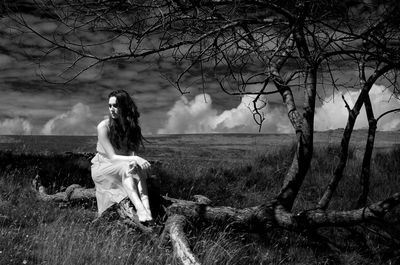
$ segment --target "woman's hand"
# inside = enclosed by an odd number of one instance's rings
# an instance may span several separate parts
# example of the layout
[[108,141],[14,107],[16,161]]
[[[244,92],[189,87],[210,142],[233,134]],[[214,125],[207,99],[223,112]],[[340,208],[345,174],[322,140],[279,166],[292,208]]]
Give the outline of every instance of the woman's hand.
[[136,170],[137,170],[139,166],[135,160],[134,161],[130,161],[129,164],[129,168],[128,173],[133,174],[134,174]]
[[138,166],[143,170],[149,169],[151,165],[148,161],[138,156],[135,156],[136,160],[135,158],[136,161],[135,161]]

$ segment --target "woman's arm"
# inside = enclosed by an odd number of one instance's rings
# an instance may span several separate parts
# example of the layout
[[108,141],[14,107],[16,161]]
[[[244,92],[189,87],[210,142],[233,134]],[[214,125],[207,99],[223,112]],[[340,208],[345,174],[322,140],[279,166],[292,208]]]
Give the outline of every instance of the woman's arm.
[[116,161],[120,161],[135,162],[143,169],[147,169],[150,165],[148,161],[138,156],[133,155],[133,154],[129,156],[127,155],[117,155],[109,139],[108,135],[108,131],[106,123],[108,121],[103,121],[97,126],[98,138],[99,143],[101,144],[105,151],[107,156],[112,162]]
[[99,144],[103,147],[106,154],[108,158],[112,161],[130,161],[134,160],[134,156],[117,155],[109,139],[108,135],[108,131],[106,123],[106,121],[102,121],[97,127],[98,138]]

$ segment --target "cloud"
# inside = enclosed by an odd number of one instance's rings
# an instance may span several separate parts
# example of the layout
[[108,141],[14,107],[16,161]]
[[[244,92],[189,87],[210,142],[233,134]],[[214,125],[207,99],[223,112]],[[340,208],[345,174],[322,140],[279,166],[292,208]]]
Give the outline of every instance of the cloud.
[[[196,96],[193,100],[189,100],[183,95],[167,113],[168,119],[164,127],[158,130],[158,134],[185,133],[253,133],[258,132],[259,128],[253,118],[253,108],[252,97],[247,95],[242,97],[241,102],[237,107],[219,113],[212,105],[212,98],[207,94],[202,94]],[[346,125],[348,114],[343,101],[338,95],[328,97],[320,107],[316,108],[315,121],[315,129],[321,131],[340,128],[344,128]],[[281,105],[269,103],[265,98],[260,98],[265,106],[258,105],[264,118],[261,132],[266,133],[292,133],[293,129],[288,119],[286,109]],[[370,96],[376,118],[381,114],[389,110],[396,108],[400,108],[400,101],[392,97],[391,91],[382,86],[374,85],[370,92]],[[398,114],[390,114],[378,121],[378,130],[400,130],[400,118]],[[366,117],[364,108],[363,107],[355,125],[355,129],[368,128],[368,123]],[[360,93],[356,91],[354,92],[347,92],[343,94],[351,108]]]
[[[335,97],[331,96],[325,100],[325,103],[320,107],[316,109],[315,120],[315,129],[320,131],[339,128],[345,128],[348,116],[348,112],[345,107],[345,104],[341,97],[336,95]],[[400,101],[392,96],[392,92],[383,86],[373,85],[369,94],[375,118],[379,117],[383,113],[391,109],[400,108]],[[383,131],[400,130],[400,118],[398,114],[394,114],[392,113],[379,120],[377,129]],[[358,129],[368,128],[368,123],[364,107],[363,106],[353,128]],[[353,106],[359,95],[359,91],[350,92],[342,93],[351,108]]]
[[77,103],[77,104],[73,106],[71,110],[61,114],[53,118],[46,123],[42,129],[41,133],[47,135],[92,135],[96,134],[96,125],[94,121],[93,122],[93,117],[91,112],[89,106],[85,105],[81,103]]
[[3,69],[7,67],[7,66],[15,61],[12,57],[8,56],[9,55],[0,54],[0,69]]
[[[180,133],[221,133],[226,132],[235,133],[253,133],[258,132],[259,128],[253,118],[252,105],[253,98],[249,96],[242,97],[241,103],[235,108],[218,113],[212,106],[212,98],[207,94],[200,94],[190,101],[184,96],[181,97],[167,114],[168,119],[164,127],[158,131],[159,134]],[[280,107],[272,107],[266,101],[263,106],[259,105],[257,107],[261,108],[261,112],[265,119],[261,131],[272,133],[287,133],[292,131],[286,115]]]
[[10,119],[6,119],[2,121],[0,121],[0,135],[27,135],[31,134],[32,130],[32,126],[28,120],[18,117],[16,118]]
[[213,118],[217,115],[217,111],[212,108],[211,103],[211,97],[207,94],[203,95],[197,95],[191,102],[184,96],[181,97],[167,114],[169,118],[165,127],[157,132],[163,134],[168,133],[193,133],[212,132],[211,122]]

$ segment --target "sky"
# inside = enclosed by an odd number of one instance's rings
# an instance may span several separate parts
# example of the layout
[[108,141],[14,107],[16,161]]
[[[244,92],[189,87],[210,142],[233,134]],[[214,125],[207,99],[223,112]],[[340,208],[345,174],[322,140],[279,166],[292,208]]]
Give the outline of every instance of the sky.
[[[183,95],[166,79],[166,75],[177,74],[179,70],[167,59],[160,61],[150,57],[144,60],[112,62],[89,70],[69,84],[51,84],[41,78],[40,74],[44,73],[50,80],[57,75],[62,67],[62,58],[57,54],[45,61],[38,61],[47,44],[27,34],[20,34],[3,18],[0,26],[0,135],[96,135],[96,126],[107,114],[108,94],[115,89],[125,89],[132,95],[141,113],[140,124],[145,135],[185,133],[259,133],[259,126],[254,122],[251,107],[252,98],[248,96],[240,97],[229,96],[220,91],[216,83],[209,83],[206,87],[191,85],[187,87],[190,93]],[[343,91],[339,94],[320,93],[321,100],[317,103],[315,119],[315,129],[320,131],[344,128],[348,114],[340,94],[342,94],[351,106],[357,97],[358,91]],[[261,128],[261,133],[292,133],[293,130],[287,118],[287,112],[278,96],[263,98],[266,103],[262,110],[265,119]],[[370,94],[376,116],[390,109],[400,107],[400,101],[392,96],[392,92],[380,83],[374,85]],[[378,130],[400,130],[400,114],[390,114],[378,123]],[[30,18],[32,24],[43,32],[51,33],[55,25]],[[363,109],[354,128],[359,129],[368,127]],[[294,92],[300,108],[301,106],[301,94]],[[199,77],[193,76],[187,83],[192,84]]]

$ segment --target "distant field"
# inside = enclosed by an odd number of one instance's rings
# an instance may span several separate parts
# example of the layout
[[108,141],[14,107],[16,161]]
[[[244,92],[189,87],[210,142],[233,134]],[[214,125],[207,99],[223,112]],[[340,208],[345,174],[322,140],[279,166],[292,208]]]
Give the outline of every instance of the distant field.
[[[264,152],[269,149],[283,146],[292,145],[295,141],[295,136],[290,134],[187,134],[183,135],[169,135],[147,136],[148,143],[145,143],[146,148],[141,154],[151,159],[168,159],[175,157],[190,159],[213,160],[226,160],[245,159],[248,154]],[[37,153],[91,152],[95,152],[96,142],[97,138],[94,136],[10,136],[0,135],[0,150],[9,150],[14,152]],[[400,132],[378,132],[376,136],[375,150],[386,150],[396,146],[400,146]],[[340,144],[340,140],[342,135],[342,130],[334,130],[325,132],[316,132],[314,141],[317,146],[331,144]],[[355,131],[353,134],[351,145],[358,150],[362,150],[364,146],[367,133],[366,131]]]

